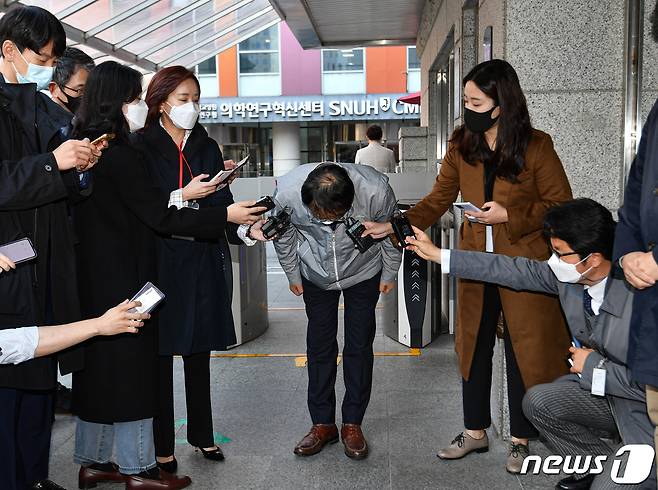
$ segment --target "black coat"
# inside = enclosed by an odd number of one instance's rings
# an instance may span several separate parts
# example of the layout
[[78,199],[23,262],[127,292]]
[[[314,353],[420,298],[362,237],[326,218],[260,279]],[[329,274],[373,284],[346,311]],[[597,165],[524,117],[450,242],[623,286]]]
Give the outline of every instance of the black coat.
[[[613,259],[617,260],[622,256],[632,252],[652,252],[654,260],[658,261],[658,204],[658,100],[654,105],[644,125],[637,153],[629,174],[624,195],[624,202],[619,211],[619,222],[616,229]],[[628,362],[634,381],[658,387],[658,284],[635,292],[629,339]]]
[[[0,244],[27,237],[32,240],[38,255],[36,259],[19,265],[15,271],[3,273],[0,279],[0,329],[51,323],[64,323],[79,320],[80,314],[78,302],[72,229],[67,210],[67,199],[71,193],[77,192],[77,171],[59,172],[52,150],[59,145],[58,131],[61,125],[57,122],[62,110],[42,94],[37,93],[34,84],[8,84],[0,80],[0,197]],[[0,387],[27,389],[52,389],[56,381],[56,357],[50,356],[21,364],[0,367]],[[60,355],[60,365],[64,373],[81,367],[82,358],[79,350]]]
[[[186,355],[214,350],[223,350],[236,342],[227,274],[232,266],[226,237],[210,241],[173,238],[169,235],[159,235],[157,240],[158,284],[167,297],[159,313],[159,352],[163,355]],[[180,155],[175,143],[158,122],[144,131],[140,138],[154,183],[167,193],[179,188],[180,166]],[[211,177],[224,168],[223,158],[217,143],[209,137],[205,129],[198,123],[189,136],[183,149],[183,154],[194,176],[205,173]],[[234,202],[228,185],[214,194],[197,202],[201,209],[216,206],[227,206]],[[183,162],[183,187],[191,180],[189,169]],[[237,228],[234,224],[226,228],[232,232]]]
[[[217,239],[225,233],[226,209],[220,207],[197,210],[167,208],[169,196],[153,183],[143,154],[133,145],[118,141],[111,144],[93,169],[94,190],[91,196],[75,207],[75,218],[79,241],[77,253],[81,303],[84,315],[90,317],[99,315],[109,308],[132,296],[149,280],[157,285],[156,233],[187,235],[209,240]],[[99,423],[125,422],[153,417],[157,411],[158,346],[157,341],[158,325],[156,315],[136,334],[125,334],[113,337],[96,337],[85,344],[85,368],[73,376],[74,410],[83,420]]]

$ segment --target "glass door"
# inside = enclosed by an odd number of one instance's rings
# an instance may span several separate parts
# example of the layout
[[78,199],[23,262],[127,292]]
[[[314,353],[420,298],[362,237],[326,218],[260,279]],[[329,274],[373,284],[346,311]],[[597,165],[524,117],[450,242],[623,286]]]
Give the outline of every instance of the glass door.
[[334,144],[335,157],[335,161],[341,163],[354,163],[355,159],[356,153],[360,148],[364,146],[363,142],[359,141],[336,141]]

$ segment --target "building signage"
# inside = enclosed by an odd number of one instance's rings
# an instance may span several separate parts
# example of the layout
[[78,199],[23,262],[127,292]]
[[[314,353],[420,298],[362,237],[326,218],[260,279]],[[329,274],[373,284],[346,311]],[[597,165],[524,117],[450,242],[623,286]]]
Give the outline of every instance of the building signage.
[[271,122],[284,121],[292,122],[307,121],[334,121],[412,119],[418,119],[420,115],[419,105],[412,105],[399,102],[398,98],[408,94],[377,94],[322,96],[241,97],[202,98],[200,102],[201,107],[200,122],[205,124],[222,123]]

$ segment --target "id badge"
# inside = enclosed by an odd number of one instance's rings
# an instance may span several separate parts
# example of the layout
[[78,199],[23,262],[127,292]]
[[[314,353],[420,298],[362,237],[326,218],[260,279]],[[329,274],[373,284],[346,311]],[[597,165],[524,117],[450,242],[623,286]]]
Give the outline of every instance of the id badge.
[[606,370],[601,368],[594,368],[593,370],[591,392],[592,395],[601,396],[605,396],[605,388],[606,374]]

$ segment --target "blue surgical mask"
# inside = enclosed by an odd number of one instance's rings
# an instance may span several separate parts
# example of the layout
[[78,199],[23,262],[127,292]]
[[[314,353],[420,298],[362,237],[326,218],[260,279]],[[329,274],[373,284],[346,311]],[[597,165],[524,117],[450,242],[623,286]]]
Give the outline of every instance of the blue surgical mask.
[[27,61],[17,47],[17,51],[28,66],[27,71],[25,75],[21,75],[12,61],[12,64],[16,73],[18,83],[24,84],[29,83],[33,83],[37,85],[37,89],[38,91],[47,89],[53,77],[54,68],[34,64]]

